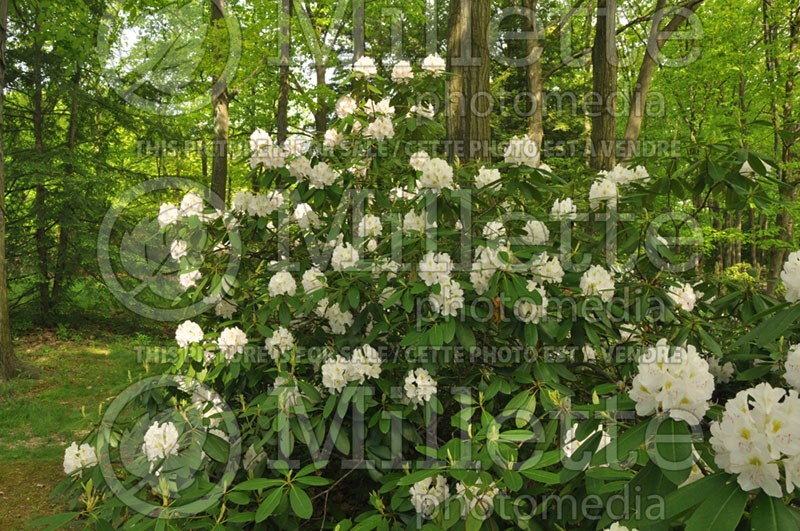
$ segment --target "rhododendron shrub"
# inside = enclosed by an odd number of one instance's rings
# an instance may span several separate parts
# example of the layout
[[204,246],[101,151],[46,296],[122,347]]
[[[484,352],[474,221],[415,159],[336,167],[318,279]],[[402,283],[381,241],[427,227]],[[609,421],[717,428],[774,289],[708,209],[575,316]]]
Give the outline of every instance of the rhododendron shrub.
[[[253,132],[251,165],[259,188],[238,189],[225,212],[198,210],[194,199],[173,198],[157,215],[165,228],[182,222],[206,230],[207,240],[179,239],[171,246],[172,258],[182,264],[183,300],[207,301],[208,312],[176,325],[178,353],[166,373],[183,378],[181,385],[146,391],[136,404],[151,416],[169,405],[171,414],[87,440],[98,446],[100,466],[83,445],[68,450],[66,488],[74,510],[93,521],[159,526],[157,518],[172,515],[177,526],[246,528],[429,529],[634,529],[680,527],[734,529],[749,506],[752,519],[768,510],[793,523],[799,514],[782,500],[798,483],[797,393],[780,385],[798,386],[798,354],[779,338],[788,335],[800,311],[755,292],[731,292],[695,272],[697,248],[676,241],[695,241],[694,225],[674,214],[659,217],[667,187],[679,194],[717,184],[709,175],[728,165],[732,180],[740,163],[735,152],[682,176],[622,165],[601,174],[566,174],[543,163],[537,146],[525,137],[512,137],[491,161],[448,161],[441,116],[430,107],[445,86],[444,61],[430,56],[420,70],[403,61],[382,78],[374,61],[364,56],[341,89],[332,126],[316,144],[296,138],[279,146],[265,130]],[[156,504],[148,513],[117,500],[101,461],[135,457],[154,481],[135,492],[136,498]],[[221,276],[241,239],[239,272],[209,294],[205,280]],[[194,515],[177,509],[205,496],[210,502]],[[116,446],[138,434],[129,456],[117,456]],[[796,274],[791,261],[784,275],[790,302]],[[93,479],[89,491],[108,496],[87,505],[85,478]],[[741,194],[759,194],[757,182],[736,183]],[[134,474],[116,467],[126,485],[136,485]],[[191,463],[178,460],[193,451]]]

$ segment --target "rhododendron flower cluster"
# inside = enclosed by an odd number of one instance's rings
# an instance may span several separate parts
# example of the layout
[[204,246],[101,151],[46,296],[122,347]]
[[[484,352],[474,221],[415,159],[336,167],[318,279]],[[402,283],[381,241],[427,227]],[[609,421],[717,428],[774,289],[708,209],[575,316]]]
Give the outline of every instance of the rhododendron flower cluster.
[[797,392],[773,387],[765,382],[752,388],[738,392],[735,397],[727,402],[722,420],[711,423],[711,444],[715,452],[715,463],[725,471],[737,475],[737,481],[743,490],[748,491],[761,488],[769,496],[780,498],[783,494],[780,483],[782,468],[785,475],[786,492],[790,494],[800,485],[800,399]]
[[673,301],[677,308],[690,312],[694,309],[697,299],[697,297],[693,288],[690,284],[684,283],[682,285],[671,287],[668,294],[671,300]]
[[668,412],[673,419],[686,421],[696,425],[706,413],[714,388],[714,379],[710,372],[707,361],[702,359],[693,345],[672,347],[662,338],[655,347],[651,347],[640,358],[638,364],[638,373],[633,380],[630,396],[636,403],[636,412],[640,415],[649,415],[657,411]]
[[586,296],[599,296],[604,302],[608,302],[613,298],[615,285],[612,275],[604,268],[598,265],[593,265],[581,276],[580,287]]
[[430,516],[436,507],[445,501],[450,495],[449,487],[445,478],[439,474],[435,476],[426,478],[415,483],[410,487],[409,492],[411,496],[411,502],[417,513],[426,516]]
[[86,443],[79,446],[74,442],[66,449],[63,462],[63,467],[65,474],[70,475],[74,473],[90,467],[95,466],[98,462],[96,453],[94,448]]

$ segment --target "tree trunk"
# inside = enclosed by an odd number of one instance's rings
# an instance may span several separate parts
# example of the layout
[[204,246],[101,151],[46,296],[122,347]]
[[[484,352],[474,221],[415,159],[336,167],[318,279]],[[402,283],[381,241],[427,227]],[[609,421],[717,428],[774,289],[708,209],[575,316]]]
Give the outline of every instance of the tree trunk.
[[353,0],[353,32],[354,54],[353,61],[356,61],[365,55],[365,23],[366,19],[365,14],[365,0]]
[[597,170],[610,170],[615,166],[616,122],[616,100],[618,59],[616,41],[616,0],[598,0],[595,38],[592,50],[593,80],[592,109],[591,160],[591,167]]
[[288,115],[289,93],[290,60],[291,50],[291,18],[292,0],[282,0],[281,40],[280,51],[279,82],[278,111],[277,109],[277,139],[279,144],[283,144],[288,136]]
[[[780,176],[782,183],[779,187],[779,195],[790,204],[796,203],[798,196],[798,182],[795,176],[796,170],[794,166],[794,148],[800,127],[793,120],[794,76],[797,74],[793,71],[788,73],[784,88],[784,100],[782,122],[784,128],[791,128],[794,135],[781,138],[782,165]],[[792,213],[788,206],[777,215],[777,224],[780,228],[779,238],[790,247],[794,245],[794,222]],[[786,254],[786,247],[778,247],[772,251],[769,279],[773,281],[768,284],[768,293],[773,294],[778,284],[779,277]],[[794,56],[797,52],[800,39],[800,13],[789,20],[789,30],[790,34],[789,47],[790,57]]]
[[533,32],[536,37],[527,40],[527,50],[529,59],[535,61],[528,66],[527,71],[528,90],[530,94],[532,106],[528,127],[528,135],[541,150],[543,138],[543,101],[542,56],[543,49],[540,37],[544,37],[542,30],[539,26],[536,12],[538,5],[538,0],[525,0],[524,6],[530,10],[530,15],[533,17],[528,27],[528,31]]
[[[48,221],[46,202],[47,191],[45,183],[46,176],[41,172],[37,172],[37,182],[34,201],[35,217],[34,239],[38,261],[38,268],[40,277],[38,283],[39,305],[39,312],[37,319],[41,322],[46,322],[49,318],[51,310],[49,260]],[[40,32],[40,27],[38,21],[34,25],[34,68],[33,77],[34,81],[33,102],[33,127],[35,150],[38,160],[43,163],[44,145],[43,76],[43,49]]]
[[[675,14],[667,24],[663,31],[659,30],[663,17],[666,0],[657,0],[646,51],[641,64],[631,99],[631,103],[623,141],[623,159],[627,160],[635,155],[635,149],[640,133],[645,112],[648,93],[657,64],[657,58],[662,48],[672,35],[687,19],[684,12]],[[683,7],[693,13],[704,0],[692,0]]]
[[317,99],[317,109],[314,114],[315,118],[315,127],[318,134],[323,135],[327,129],[327,107],[323,90],[326,85],[325,75],[326,71],[326,67],[325,63],[315,65],[316,77]]
[[9,379],[17,375],[19,371],[19,363],[14,353],[11,334],[7,287],[7,272],[5,254],[5,228],[6,224],[4,159],[3,140],[4,119],[3,115],[4,93],[4,81],[6,68],[5,57],[5,47],[7,39],[7,24],[8,0],[0,0],[0,380]]
[[491,101],[489,80],[490,70],[490,60],[488,44],[488,33],[491,0],[453,0],[450,4],[448,27],[448,38],[447,61],[448,71],[454,74],[448,79],[447,108],[447,136],[448,156],[451,161],[456,158],[463,160],[483,159],[487,161],[490,157],[490,123]]
[[[227,80],[224,73],[220,73],[219,77],[214,76],[212,90],[213,120],[213,136],[211,190],[220,200],[225,201],[228,176],[228,164],[229,104],[227,86]],[[224,30],[224,20],[225,0],[211,0],[212,47],[216,65],[224,64],[224,53],[221,41]]]

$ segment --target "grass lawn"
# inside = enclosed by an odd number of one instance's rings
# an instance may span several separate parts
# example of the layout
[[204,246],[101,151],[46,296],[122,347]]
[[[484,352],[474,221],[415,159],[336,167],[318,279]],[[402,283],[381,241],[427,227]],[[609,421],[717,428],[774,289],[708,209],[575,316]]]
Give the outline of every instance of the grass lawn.
[[73,441],[80,441],[99,418],[99,406],[106,403],[127,386],[131,378],[136,379],[146,371],[138,362],[135,347],[139,345],[165,344],[165,336],[154,338],[152,334],[122,333],[108,328],[76,331],[61,328],[28,334],[15,340],[15,351],[20,359],[41,372],[36,379],[23,378],[0,384],[0,530],[20,529],[31,520],[60,511],[60,507],[54,506],[49,497],[50,492],[64,477],[62,465],[64,449]]

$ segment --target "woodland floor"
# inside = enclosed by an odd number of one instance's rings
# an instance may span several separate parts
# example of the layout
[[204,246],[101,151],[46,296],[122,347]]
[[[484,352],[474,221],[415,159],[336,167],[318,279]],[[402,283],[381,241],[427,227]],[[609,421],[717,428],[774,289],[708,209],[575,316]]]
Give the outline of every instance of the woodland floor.
[[139,333],[123,333],[104,327],[76,330],[61,327],[55,330],[30,331],[15,340],[15,352],[24,363],[38,371],[35,378],[21,378],[0,384],[0,530],[21,529],[32,520],[65,510],[64,503],[51,498],[51,490],[66,478],[62,466],[64,450],[73,441],[81,441],[99,418],[99,409],[129,384],[129,377],[135,378],[146,370],[137,360],[136,346],[157,344],[152,335]]

